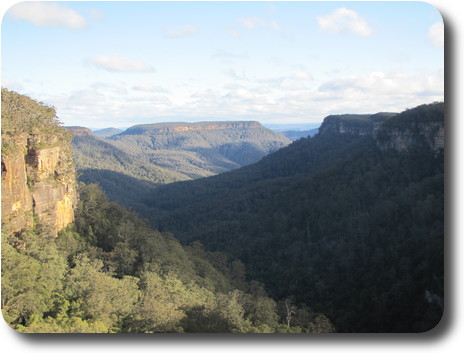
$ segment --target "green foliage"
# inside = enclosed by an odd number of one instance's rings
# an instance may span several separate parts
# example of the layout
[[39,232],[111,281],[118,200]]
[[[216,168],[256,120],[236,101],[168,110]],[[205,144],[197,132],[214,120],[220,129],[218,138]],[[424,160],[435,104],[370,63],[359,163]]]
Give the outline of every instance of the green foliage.
[[443,102],[436,102],[434,103],[421,105],[412,109],[408,109],[401,113],[396,115],[390,119],[387,120],[383,125],[384,128],[403,128],[412,124],[416,125],[425,123],[444,122],[444,111],[445,107]]
[[[135,332],[139,333],[176,332],[280,332],[282,328],[277,313],[277,304],[266,295],[261,285],[256,282],[249,284],[245,281],[245,268],[242,263],[223,254],[206,252],[199,243],[183,248],[171,234],[161,233],[149,227],[147,223],[115,203],[109,201],[98,186],[80,184],[80,201],[76,211],[76,223],[65,228],[56,238],[47,236],[38,229],[26,229],[14,234],[2,234],[2,309],[4,318],[12,327],[21,332],[76,333]],[[303,333],[304,327],[291,328]],[[211,263],[208,258],[217,259]]]
[[6,89],[2,88],[1,94],[2,102],[2,154],[5,155],[13,153],[17,151],[18,139],[27,139],[27,143],[30,148],[37,148],[50,147],[56,144],[70,141],[70,135],[61,127],[56,115],[55,109],[28,97]]
[[24,325],[30,323],[33,316],[53,309],[54,304],[53,293],[61,290],[66,268],[66,260],[61,257],[54,244],[52,239],[40,239],[31,231],[25,231],[18,236],[8,236],[2,233],[2,306],[5,319],[10,323]]
[[[97,170],[118,172],[137,179],[148,181],[155,183],[167,183],[187,179],[185,176],[152,163],[136,155],[131,154],[130,151],[114,144],[113,140],[103,139],[91,135],[87,136],[74,136],[72,144],[74,160],[78,170],[85,174],[85,171],[94,169],[98,166]],[[103,175],[101,179],[105,179]],[[98,177],[95,181],[99,181]]]
[[[402,152],[394,150],[380,151],[371,137],[329,133],[298,141],[262,159],[259,163],[211,178],[172,184],[156,189],[146,199],[146,205],[153,208],[152,223],[161,229],[171,231],[184,243],[199,241],[210,251],[226,252],[246,263],[248,277],[263,282],[274,298],[294,296],[296,303],[308,305],[317,312],[308,316],[311,322],[304,330],[315,332],[331,330],[331,324],[316,314],[321,312],[327,315],[341,332],[414,332],[431,329],[439,320],[442,313],[443,284],[444,188],[444,152],[414,147]],[[443,122],[443,104],[434,104],[407,111],[398,115],[394,126],[410,126],[411,121]],[[426,293],[432,293],[437,300],[429,299]],[[361,126],[363,122],[361,118],[356,121]]]
[[267,129],[256,123],[248,127],[222,128],[209,130],[196,128],[202,124],[197,122],[195,129],[187,131],[171,129],[177,124],[160,124],[135,126],[122,133],[107,139],[91,136],[75,136],[72,143],[75,164],[80,174],[79,179],[87,184],[98,183],[109,197],[127,207],[137,210],[143,216],[150,214],[140,201],[149,190],[163,184],[209,176],[255,162],[267,154],[289,143],[286,138]]

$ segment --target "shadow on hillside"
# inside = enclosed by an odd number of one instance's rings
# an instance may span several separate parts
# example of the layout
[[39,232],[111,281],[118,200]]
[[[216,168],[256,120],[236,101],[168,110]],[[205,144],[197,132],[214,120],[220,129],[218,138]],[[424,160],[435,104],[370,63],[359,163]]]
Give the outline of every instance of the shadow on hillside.
[[148,207],[140,201],[154,189],[162,184],[152,182],[145,180],[135,178],[122,173],[109,170],[91,169],[79,170],[79,175],[78,180],[87,184],[97,183],[103,190],[110,200],[115,201],[125,207],[138,213],[143,218],[147,218],[150,213]]

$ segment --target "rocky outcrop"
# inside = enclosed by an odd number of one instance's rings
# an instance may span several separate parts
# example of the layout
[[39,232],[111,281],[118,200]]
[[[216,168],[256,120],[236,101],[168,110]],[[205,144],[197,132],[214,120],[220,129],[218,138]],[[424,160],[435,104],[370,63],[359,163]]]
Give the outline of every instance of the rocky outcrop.
[[428,148],[437,151],[444,149],[445,140],[444,136],[445,132],[444,121],[444,103],[434,103],[426,105],[422,105],[412,109],[403,112],[393,117],[384,123],[378,131],[376,137],[377,145],[383,150],[392,148],[401,151],[409,149],[413,147],[424,148]]
[[437,151],[444,148],[445,141],[444,136],[444,103],[434,103],[427,105],[423,105],[403,112],[398,114],[392,113],[380,113],[369,115],[334,115],[326,117],[320,128],[320,134],[349,134],[363,136],[369,136],[375,139],[377,145],[381,150],[392,149],[400,151],[406,150],[413,147],[428,148]]
[[413,126],[402,128],[395,128],[391,129],[385,128],[380,131],[377,140],[377,145],[383,150],[391,148],[395,149],[399,151],[406,150],[412,146],[424,146],[437,151],[444,148],[444,122],[428,122],[413,125]]
[[354,114],[332,115],[325,118],[319,130],[319,134],[350,134],[362,136],[370,136],[375,138],[379,129],[386,120],[396,115],[395,113],[379,113],[375,114]]
[[[63,128],[57,127],[54,133],[26,133],[26,132],[14,134],[7,130],[2,132],[2,157],[1,161],[2,169],[1,202],[2,230],[8,233],[16,232],[28,227],[39,226],[42,232],[54,236],[62,229],[74,221],[74,209],[77,201],[76,176],[70,148],[68,135]],[[9,111],[2,109],[2,119],[4,112],[7,119]]]
[[76,126],[65,126],[64,128],[68,131],[70,131],[75,136],[88,136],[92,135],[92,131],[89,129],[84,127]]
[[16,153],[2,158],[1,164],[2,168],[1,210],[2,216],[2,228],[4,231],[11,232],[17,231],[23,228],[32,226],[33,222],[33,201],[31,193],[28,186],[25,157],[25,148]]

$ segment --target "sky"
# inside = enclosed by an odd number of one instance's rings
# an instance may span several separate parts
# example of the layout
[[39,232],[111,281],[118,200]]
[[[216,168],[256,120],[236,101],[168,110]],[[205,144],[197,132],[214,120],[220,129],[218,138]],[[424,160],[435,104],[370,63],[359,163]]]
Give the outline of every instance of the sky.
[[138,124],[173,121],[257,120],[263,123],[288,124],[321,122],[325,116],[332,114],[355,113],[397,112],[423,104],[444,100],[444,36],[443,21],[437,9],[425,2],[352,2],[348,1],[300,2],[75,2],[19,2],[10,7],[3,17],[1,31],[1,86],[56,107],[59,120],[65,125],[76,125],[94,128],[127,127]]

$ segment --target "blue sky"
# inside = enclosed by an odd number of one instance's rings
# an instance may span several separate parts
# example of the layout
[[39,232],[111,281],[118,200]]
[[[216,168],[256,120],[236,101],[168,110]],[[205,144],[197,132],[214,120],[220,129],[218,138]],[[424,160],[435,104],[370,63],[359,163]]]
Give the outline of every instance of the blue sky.
[[168,121],[257,120],[263,123],[305,123],[320,122],[328,114],[349,113],[372,113],[380,111],[399,111],[422,104],[444,99],[444,66],[443,23],[439,12],[429,4],[421,2],[307,2],[24,2],[13,5],[3,17],[1,37],[1,68],[2,86],[55,106],[60,120],[66,125],[80,125],[94,128],[131,126],[136,124]]

